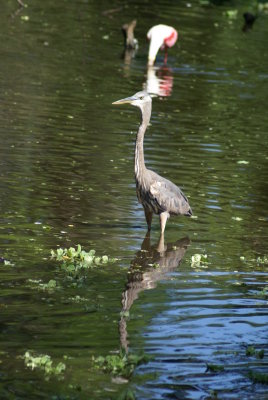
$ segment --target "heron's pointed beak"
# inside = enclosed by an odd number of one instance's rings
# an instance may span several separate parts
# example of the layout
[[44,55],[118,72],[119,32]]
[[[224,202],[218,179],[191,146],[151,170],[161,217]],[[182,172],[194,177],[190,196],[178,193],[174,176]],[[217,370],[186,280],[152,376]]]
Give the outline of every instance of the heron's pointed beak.
[[114,102],[112,104],[116,105],[125,104],[130,104],[134,101],[136,100],[135,96],[130,96],[132,97],[128,97]]

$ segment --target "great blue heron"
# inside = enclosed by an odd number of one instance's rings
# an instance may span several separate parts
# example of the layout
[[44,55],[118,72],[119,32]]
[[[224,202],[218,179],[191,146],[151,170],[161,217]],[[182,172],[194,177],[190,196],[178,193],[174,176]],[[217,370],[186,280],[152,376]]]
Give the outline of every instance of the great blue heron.
[[135,175],[137,196],[139,201],[143,206],[149,232],[151,229],[151,225],[153,213],[159,215],[160,219],[161,233],[162,235],[164,233],[166,222],[170,215],[182,215],[191,216],[192,212],[187,198],[183,193],[180,188],[171,182],[152,171],[146,168],[144,161],[143,141],[145,132],[150,120],[152,104],[152,100],[149,94],[144,91],[140,91],[134,95],[114,102],[112,103],[118,105],[128,103],[141,109],[141,123],[137,132],[135,152]]
[[149,51],[148,56],[148,65],[153,65],[155,61],[156,56],[160,48],[165,50],[165,64],[167,60],[167,48],[171,47],[176,43],[178,35],[176,29],[172,27],[167,25],[160,24],[154,26],[148,31],[147,36],[150,41]]

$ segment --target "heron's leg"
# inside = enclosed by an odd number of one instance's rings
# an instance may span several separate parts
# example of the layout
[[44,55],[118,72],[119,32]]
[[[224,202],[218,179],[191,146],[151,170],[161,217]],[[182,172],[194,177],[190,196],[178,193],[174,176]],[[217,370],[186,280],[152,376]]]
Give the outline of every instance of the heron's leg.
[[159,215],[160,221],[161,231],[161,235],[164,234],[165,228],[166,223],[168,218],[169,218],[169,213],[167,212],[163,212]]
[[152,230],[151,229],[151,224],[152,220],[153,212],[149,210],[150,209],[144,207],[145,216],[148,227],[148,231]]

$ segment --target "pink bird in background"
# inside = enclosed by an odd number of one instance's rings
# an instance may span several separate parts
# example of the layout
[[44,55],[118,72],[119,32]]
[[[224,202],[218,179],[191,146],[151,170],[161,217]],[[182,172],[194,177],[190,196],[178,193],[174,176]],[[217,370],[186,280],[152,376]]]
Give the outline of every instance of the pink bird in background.
[[149,51],[148,58],[148,65],[152,66],[154,64],[156,56],[160,48],[165,51],[165,58],[164,62],[166,63],[167,59],[167,49],[171,47],[176,43],[178,36],[177,31],[173,27],[166,25],[160,24],[152,27],[148,32],[147,37],[150,41]]

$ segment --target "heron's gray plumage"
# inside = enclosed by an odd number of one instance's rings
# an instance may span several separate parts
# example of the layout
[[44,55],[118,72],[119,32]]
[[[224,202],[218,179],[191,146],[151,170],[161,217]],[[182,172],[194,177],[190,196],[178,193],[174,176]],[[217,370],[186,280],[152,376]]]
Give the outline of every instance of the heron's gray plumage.
[[154,213],[159,214],[166,211],[171,215],[183,215],[188,214],[190,208],[187,197],[183,193],[179,187],[178,187],[170,181],[160,176],[153,171],[147,170],[149,176],[148,179],[149,183],[148,192],[149,198],[151,203],[156,203],[156,208]]
[[142,91],[136,93],[134,96],[120,100],[112,104],[120,104],[129,103],[140,108],[142,119],[137,134],[135,152],[135,175],[137,196],[140,203],[143,205],[148,228],[149,231],[151,227],[152,214],[160,215],[161,233],[164,232],[166,221],[170,215],[183,215],[190,216],[193,214],[187,198],[178,186],[154,172],[146,168],[144,160],[143,141],[145,132],[150,120],[152,103],[151,98],[147,92]]

